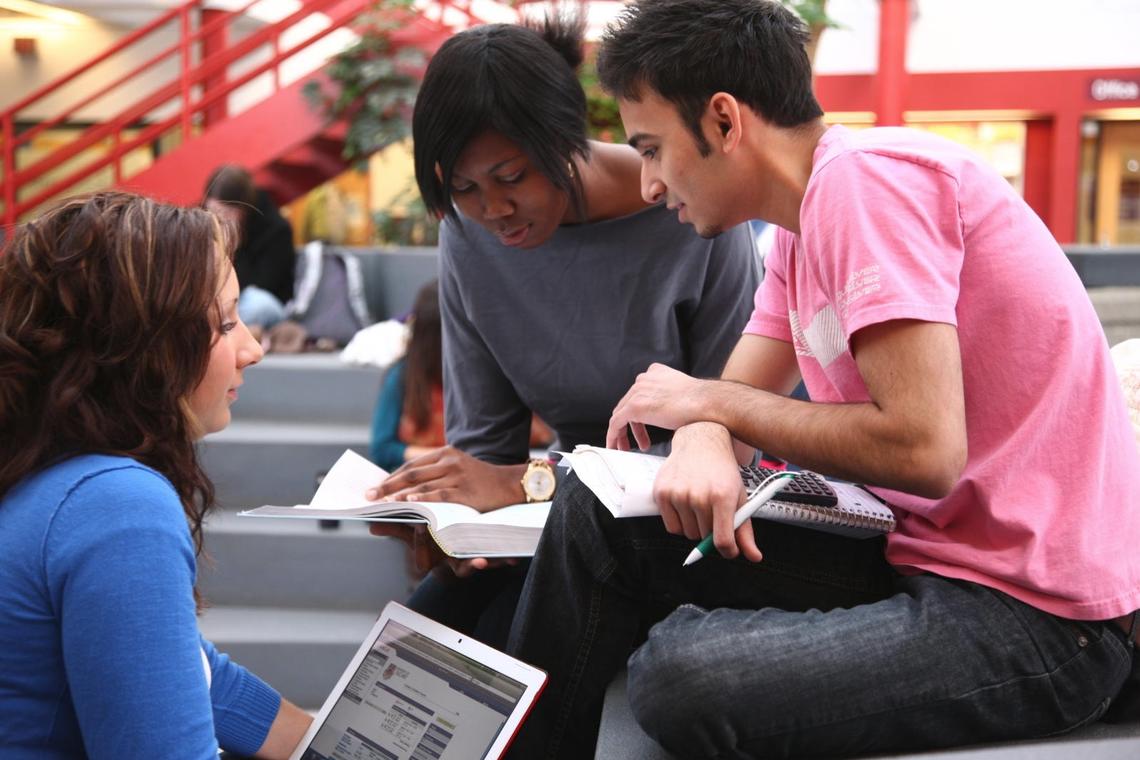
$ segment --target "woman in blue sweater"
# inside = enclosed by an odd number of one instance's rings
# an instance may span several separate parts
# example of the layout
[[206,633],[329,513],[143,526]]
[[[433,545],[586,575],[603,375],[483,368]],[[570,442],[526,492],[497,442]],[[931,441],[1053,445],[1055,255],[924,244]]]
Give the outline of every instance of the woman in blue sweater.
[[212,501],[213,490],[195,456],[195,440],[226,426],[244,368],[261,359],[261,349],[235,314],[239,288],[232,267],[232,240],[216,218],[204,210],[171,207],[128,194],[104,193],[70,200],[16,231],[0,256],[0,539],[0,756],[8,759],[105,758],[216,758],[219,745],[242,755],[288,758],[311,719],[201,638],[195,622],[199,603],[194,587],[203,516]]

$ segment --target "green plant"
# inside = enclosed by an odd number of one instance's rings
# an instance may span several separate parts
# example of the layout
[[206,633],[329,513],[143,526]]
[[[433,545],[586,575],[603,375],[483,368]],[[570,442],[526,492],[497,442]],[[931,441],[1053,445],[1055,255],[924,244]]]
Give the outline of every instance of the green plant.
[[331,92],[318,81],[309,81],[302,90],[310,102],[330,120],[345,119],[348,123],[344,152],[345,158],[360,163],[373,153],[410,135],[411,112],[427,57],[424,52],[412,47],[397,47],[392,43],[391,32],[407,23],[412,13],[413,0],[380,0],[353,25],[360,39],[333,57],[324,72],[334,86]]
[[587,127],[591,137],[606,142],[625,142],[626,138],[616,100],[602,89],[598,81],[594,57],[592,55],[579,69],[579,80],[586,94],[587,108]]
[[434,246],[438,244],[439,230],[439,220],[429,215],[420,196],[413,186],[408,186],[387,208],[374,212],[372,218],[376,242],[381,244],[403,246]]

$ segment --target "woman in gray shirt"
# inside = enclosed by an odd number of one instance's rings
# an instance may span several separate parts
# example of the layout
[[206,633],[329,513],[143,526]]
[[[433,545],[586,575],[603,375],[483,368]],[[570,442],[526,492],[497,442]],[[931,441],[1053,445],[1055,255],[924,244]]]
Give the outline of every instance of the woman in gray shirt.
[[[705,241],[662,205],[647,206],[640,192],[640,157],[632,148],[587,140],[585,96],[574,72],[582,60],[580,20],[549,19],[540,31],[514,25],[488,25],[461,32],[445,43],[431,60],[415,107],[413,131],[417,183],[428,209],[444,218],[440,243],[440,300],[443,328],[446,447],[409,461],[370,495],[409,500],[461,502],[483,510],[550,497],[546,462],[527,463],[531,412],[538,414],[557,433],[559,451],[583,444],[603,445],[611,411],[638,374],[657,361],[697,376],[718,376],[750,313],[758,278],[750,235],[743,225]],[[503,646],[525,569],[483,559],[440,563],[432,540],[404,526],[378,525],[372,532],[403,537],[413,545],[419,566],[438,566],[409,602],[411,607],[495,645]]]

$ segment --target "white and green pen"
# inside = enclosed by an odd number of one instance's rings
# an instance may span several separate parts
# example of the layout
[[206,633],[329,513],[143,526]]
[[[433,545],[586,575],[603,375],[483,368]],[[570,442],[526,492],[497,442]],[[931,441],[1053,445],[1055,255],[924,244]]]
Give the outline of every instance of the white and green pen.
[[[739,528],[744,522],[752,517],[759,508],[769,501],[795,477],[796,472],[779,472],[771,475],[762,482],[753,493],[735,513],[733,521],[733,531]],[[710,533],[693,549],[684,561],[683,566],[691,565],[714,551],[713,535]]]

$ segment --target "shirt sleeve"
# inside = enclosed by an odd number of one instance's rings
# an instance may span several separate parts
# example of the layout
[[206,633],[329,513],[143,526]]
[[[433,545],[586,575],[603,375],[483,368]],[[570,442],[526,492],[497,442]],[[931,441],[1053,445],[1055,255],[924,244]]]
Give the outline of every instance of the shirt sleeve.
[[802,207],[801,222],[809,254],[805,262],[837,313],[842,330],[848,338],[864,326],[903,318],[957,325],[956,308],[965,249],[956,178],[945,169],[906,158],[865,151],[849,151],[838,156],[822,167],[810,186]]
[[[462,250],[467,244],[453,222],[448,221],[442,226],[440,240],[440,303],[443,345],[444,412],[447,443],[474,456],[494,464],[515,464],[526,460],[528,454],[531,412],[523,402],[487,346],[475,325],[468,319],[452,261],[463,254]],[[526,346],[517,346],[515,350],[526,351]]]
[[404,402],[404,379],[406,362],[402,359],[390,367],[385,376],[374,412],[370,437],[370,458],[374,463],[390,472],[403,464],[407,445],[398,439],[398,430]]
[[[210,692],[202,662],[202,645],[197,629],[193,588],[195,573],[194,551],[181,505],[168,481],[138,466],[93,473],[75,486],[57,510],[43,547],[44,565],[61,625],[61,643],[70,692],[88,755],[92,760],[165,757],[173,746],[185,758],[216,758],[217,744]],[[263,741],[275,713],[276,694],[261,692],[263,710],[248,720],[262,724],[234,749],[253,752]]]
[[713,241],[700,302],[693,312],[684,337],[691,360],[689,374],[698,377],[719,377],[729,356],[739,340],[750,313],[752,293],[756,290],[759,279],[754,244],[747,225],[740,225],[718,236]]
[[210,688],[215,733],[219,744],[223,749],[244,756],[252,756],[264,743],[270,727],[280,708],[281,698],[272,688],[254,674],[232,661],[228,655],[218,652],[210,642],[203,638],[199,640],[211,671]]
[[790,342],[792,338],[788,307],[787,280],[788,259],[793,241],[792,235],[782,228],[778,228],[774,235],[772,246],[765,260],[765,269],[764,278],[755,292],[753,310],[744,332]]

